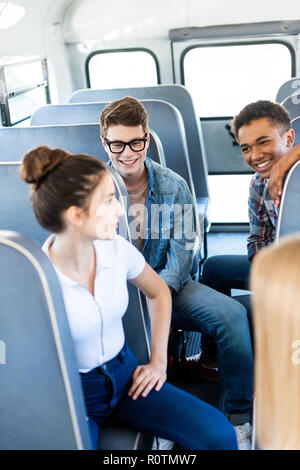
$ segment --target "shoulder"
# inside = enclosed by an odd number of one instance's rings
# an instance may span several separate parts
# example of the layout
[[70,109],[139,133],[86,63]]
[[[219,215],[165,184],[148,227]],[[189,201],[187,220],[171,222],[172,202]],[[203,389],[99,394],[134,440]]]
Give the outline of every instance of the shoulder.
[[101,240],[99,239],[94,241],[94,245],[97,253],[108,263],[113,260],[117,256],[118,261],[124,262],[124,260],[139,257],[143,257],[139,251],[132,243],[127,240],[121,235],[117,234],[115,238],[110,240]]
[[127,279],[132,279],[138,276],[143,270],[145,266],[145,258],[134,245],[118,234],[113,241],[117,249],[118,256],[118,260],[122,260],[122,262],[127,268]]
[[106,240],[98,239],[94,241],[94,245],[97,252],[101,253],[102,257],[104,255],[107,259],[114,256],[117,252],[119,255],[128,251],[132,251],[132,248],[135,249],[133,245],[123,237],[117,234],[116,237],[110,240]]

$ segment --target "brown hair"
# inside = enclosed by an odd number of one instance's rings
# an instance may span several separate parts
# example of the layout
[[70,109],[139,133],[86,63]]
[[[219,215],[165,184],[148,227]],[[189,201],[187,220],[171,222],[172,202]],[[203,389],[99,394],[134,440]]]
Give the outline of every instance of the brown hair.
[[272,125],[280,127],[281,132],[287,132],[291,127],[290,117],[288,112],[283,106],[278,103],[273,102],[265,100],[261,100],[249,104],[242,109],[238,115],[234,117],[232,124],[232,132],[238,142],[238,133],[241,127],[248,125],[254,120],[265,118],[269,119]]
[[132,97],[128,96],[121,99],[110,102],[106,106],[100,114],[100,118],[101,136],[106,138],[108,127],[116,125],[132,126],[132,127],[136,126],[141,125],[145,134],[149,133],[148,121],[148,117],[147,112],[145,108],[140,101]]
[[63,212],[73,205],[88,210],[90,196],[99,183],[103,176],[108,171],[104,163],[90,156],[82,154],[71,154],[61,149],[52,149],[46,146],[41,146],[32,150],[25,155],[22,161],[20,172],[22,179],[31,185],[31,200],[33,205],[33,209],[37,219],[44,228],[52,232],[58,233],[63,231],[65,227],[62,216]]

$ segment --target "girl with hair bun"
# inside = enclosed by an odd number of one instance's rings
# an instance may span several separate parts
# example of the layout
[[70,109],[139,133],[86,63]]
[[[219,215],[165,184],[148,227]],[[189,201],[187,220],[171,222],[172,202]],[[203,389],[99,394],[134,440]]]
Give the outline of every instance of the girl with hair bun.
[[[43,249],[54,265],[61,285],[79,367],[88,417],[100,426],[109,419],[110,423],[131,428],[174,441],[185,449],[236,449],[236,439],[233,427],[224,415],[216,409],[184,391],[166,383],[167,349],[171,315],[171,297],[167,285],[145,261],[140,252],[117,233],[118,218],[123,214],[123,209],[116,198],[114,184],[105,164],[88,155],[70,154],[60,149],[51,149],[44,146],[32,150],[24,156],[21,167],[21,178],[31,185],[31,198],[35,215],[42,226],[53,233],[43,245]],[[151,326],[151,351],[149,363],[140,366],[126,343],[121,319],[128,306],[127,280],[134,284],[147,296]],[[97,439],[91,427],[93,446],[97,448]]]

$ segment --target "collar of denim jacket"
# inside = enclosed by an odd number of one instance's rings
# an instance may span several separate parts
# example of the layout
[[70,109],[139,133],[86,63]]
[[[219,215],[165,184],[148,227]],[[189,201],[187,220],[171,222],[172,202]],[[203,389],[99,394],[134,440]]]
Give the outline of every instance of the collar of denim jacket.
[[152,160],[151,159],[147,157],[145,160],[145,164],[148,175],[148,194],[150,198],[152,196],[155,200],[154,183],[154,177]]
[[[146,157],[145,161],[146,171],[147,169],[148,187],[148,196],[153,198],[155,200],[154,181],[153,163],[151,159],[148,157]],[[111,160],[105,163],[110,167],[112,167],[113,166]]]

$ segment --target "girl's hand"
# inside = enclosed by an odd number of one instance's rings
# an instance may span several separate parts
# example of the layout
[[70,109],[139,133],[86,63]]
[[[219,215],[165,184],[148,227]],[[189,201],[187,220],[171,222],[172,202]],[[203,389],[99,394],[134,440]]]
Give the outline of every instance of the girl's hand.
[[166,364],[158,362],[150,362],[146,365],[142,365],[137,367],[134,372],[132,377],[133,381],[132,385],[128,393],[135,401],[139,396],[146,397],[153,388],[157,391],[159,391],[166,380]]

